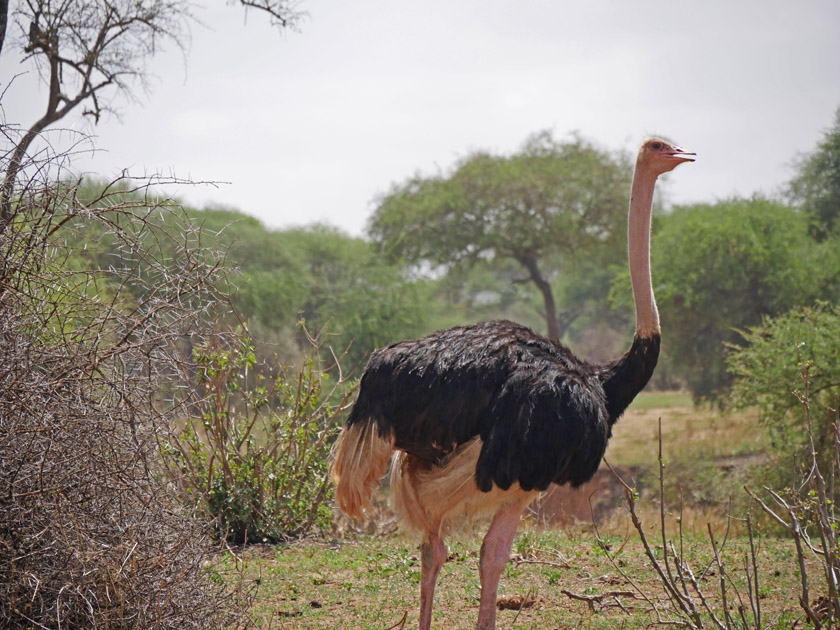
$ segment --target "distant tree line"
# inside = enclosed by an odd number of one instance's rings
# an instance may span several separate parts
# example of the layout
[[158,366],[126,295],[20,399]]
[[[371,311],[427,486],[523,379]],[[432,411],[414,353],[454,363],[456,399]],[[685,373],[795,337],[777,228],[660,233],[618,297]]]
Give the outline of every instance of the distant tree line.
[[[626,217],[632,162],[629,155],[607,152],[576,134],[560,141],[547,131],[532,136],[512,155],[472,152],[447,172],[409,178],[378,198],[365,238],[352,237],[324,224],[276,231],[234,210],[187,210],[213,244],[227,248],[227,264],[239,270],[233,278],[233,307],[257,338],[290,357],[294,352],[294,329],[299,316],[314,328],[327,327],[335,348],[351,348],[345,358],[348,368],[360,366],[369,352],[390,342],[458,323],[495,318],[512,318],[563,341],[596,360],[618,355],[632,335],[633,314],[626,260]],[[663,355],[655,385],[687,387],[698,400],[720,400],[733,382],[726,360],[732,348],[745,345],[744,332],[763,321],[820,300],[836,303],[840,289],[840,250],[838,240],[840,201],[840,113],[815,152],[803,157],[785,198],[734,198],[711,203],[671,207],[658,199],[652,249],[654,284],[663,324]],[[86,257],[110,246],[100,241],[80,249]]]

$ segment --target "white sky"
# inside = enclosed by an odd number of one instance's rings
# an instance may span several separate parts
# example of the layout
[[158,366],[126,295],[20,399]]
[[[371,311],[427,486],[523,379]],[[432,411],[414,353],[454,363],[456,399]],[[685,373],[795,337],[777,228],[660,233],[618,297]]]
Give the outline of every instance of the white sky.
[[[377,194],[419,171],[428,174],[446,168],[473,148],[512,152],[532,133],[549,127],[560,137],[575,130],[606,148],[632,150],[649,133],[663,133],[699,155],[696,164],[679,168],[667,185],[672,202],[712,201],[734,195],[775,192],[790,176],[795,155],[813,148],[840,105],[840,3],[835,0],[703,0],[591,0],[587,1],[511,0],[302,0],[300,7],[310,13],[299,32],[278,34],[263,16],[217,0],[199,11],[205,26],[194,26],[187,66],[175,50],[153,61],[153,91],[139,103],[120,101],[121,121],[111,117],[94,128],[101,153],[76,159],[75,169],[112,175],[126,168],[133,174],[159,172],[230,184],[182,189],[177,193],[192,205],[227,205],[257,217],[273,228],[322,221],[361,235]],[[6,120],[29,126],[45,106],[46,90],[33,72],[16,80],[3,98]],[[5,88],[12,75],[23,70],[10,50],[0,58],[0,80]],[[61,123],[64,127],[85,129],[87,124],[78,117]]]

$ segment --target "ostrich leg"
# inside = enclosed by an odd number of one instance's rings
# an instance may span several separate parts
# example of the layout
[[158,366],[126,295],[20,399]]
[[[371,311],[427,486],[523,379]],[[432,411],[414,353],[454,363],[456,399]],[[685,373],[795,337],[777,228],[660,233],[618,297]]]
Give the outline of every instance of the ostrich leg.
[[534,495],[528,494],[525,499],[501,507],[495,515],[481,547],[479,568],[481,584],[481,592],[478,619],[478,630],[495,630],[495,623],[498,583],[502,572],[508,560],[511,546],[523,511]]
[[429,630],[431,626],[432,608],[435,587],[438,576],[447,554],[447,549],[441,537],[437,534],[427,533],[426,537],[421,545],[421,592],[419,626],[420,630]]

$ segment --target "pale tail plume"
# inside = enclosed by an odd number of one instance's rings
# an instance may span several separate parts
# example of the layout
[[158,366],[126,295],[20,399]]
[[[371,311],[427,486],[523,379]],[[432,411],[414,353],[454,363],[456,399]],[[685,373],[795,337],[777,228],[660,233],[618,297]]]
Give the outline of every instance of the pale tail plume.
[[375,424],[367,422],[359,422],[343,429],[333,449],[331,468],[331,475],[336,488],[336,499],[341,510],[348,516],[362,520],[364,516],[364,511],[371,508],[370,497],[374,487],[386,472],[393,448],[394,440],[393,436],[383,437],[379,435]]

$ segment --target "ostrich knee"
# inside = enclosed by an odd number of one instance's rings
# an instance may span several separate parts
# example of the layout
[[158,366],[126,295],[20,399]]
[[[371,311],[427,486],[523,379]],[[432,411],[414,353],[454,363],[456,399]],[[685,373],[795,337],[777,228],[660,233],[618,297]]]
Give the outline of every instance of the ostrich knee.
[[500,576],[504,569],[509,559],[510,551],[510,545],[504,545],[502,541],[495,539],[491,541],[485,540],[481,547],[479,566],[480,574],[487,577]]

